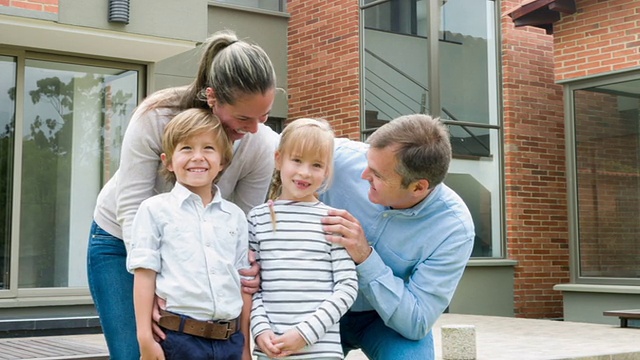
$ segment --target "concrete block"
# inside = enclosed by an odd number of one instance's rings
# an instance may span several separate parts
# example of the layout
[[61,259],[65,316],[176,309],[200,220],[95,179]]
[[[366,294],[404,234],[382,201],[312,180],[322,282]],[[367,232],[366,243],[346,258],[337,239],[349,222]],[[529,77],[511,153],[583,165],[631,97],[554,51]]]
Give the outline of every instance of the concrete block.
[[476,360],[476,346],[475,325],[446,325],[441,327],[441,336],[442,356],[443,360]]

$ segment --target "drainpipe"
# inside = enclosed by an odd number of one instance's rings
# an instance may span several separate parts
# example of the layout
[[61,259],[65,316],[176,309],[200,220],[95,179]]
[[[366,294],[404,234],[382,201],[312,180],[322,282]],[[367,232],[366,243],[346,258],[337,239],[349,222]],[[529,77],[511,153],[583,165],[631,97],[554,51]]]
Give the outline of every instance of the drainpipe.
[[109,7],[108,22],[114,22],[128,24],[129,22],[129,14],[130,0],[109,0]]

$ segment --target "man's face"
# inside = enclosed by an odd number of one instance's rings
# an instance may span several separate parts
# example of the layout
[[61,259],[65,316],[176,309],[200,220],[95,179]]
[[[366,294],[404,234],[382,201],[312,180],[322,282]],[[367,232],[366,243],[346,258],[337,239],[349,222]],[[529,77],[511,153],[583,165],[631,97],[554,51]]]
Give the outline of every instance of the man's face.
[[397,161],[394,150],[396,148],[389,146],[381,149],[370,147],[367,153],[368,166],[363,172],[361,177],[370,183],[370,187],[368,195],[370,201],[376,204],[387,206],[396,209],[401,209],[410,208],[421,200],[416,198],[411,184],[407,189],[401,185],[402,178],[396,171]]

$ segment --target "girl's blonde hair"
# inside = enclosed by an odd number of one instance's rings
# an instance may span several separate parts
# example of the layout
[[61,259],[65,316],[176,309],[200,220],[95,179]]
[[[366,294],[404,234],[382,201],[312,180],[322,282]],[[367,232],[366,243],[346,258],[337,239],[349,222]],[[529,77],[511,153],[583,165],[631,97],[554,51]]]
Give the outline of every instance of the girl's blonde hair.
[[212,132],[216,140],[217,150],[221,155],[221,164],[223,167],[214,180],[215,184],[217,182],[224,171],[230,165],[232,158],[232,146],[224,129],[219,119],[210,110],[196,108],[192,108],[179,113],[169,122],[165,128],[162,141],[163,151],[165,155],[164,165],[160,171],[165,178],[175,184],[176,179],[175,174],[167,169],[166,165],[171,163],[176,146],[181,142],[191,137],[207,132]]
[[[281,157],[285,154],[299,154],[303,156],[310,153],[326,159],[326,177],[319,191],[325,191],[330,185],[333,173],[334,134],[329,123],[323,119],[301,118],[290,122],[281,133],[280,142],[277,150]],[[274,200],[282,193],[282,183],[280,175],[280,171],[276,169],[273,175],[271,184],[268,195],[269,200]]]

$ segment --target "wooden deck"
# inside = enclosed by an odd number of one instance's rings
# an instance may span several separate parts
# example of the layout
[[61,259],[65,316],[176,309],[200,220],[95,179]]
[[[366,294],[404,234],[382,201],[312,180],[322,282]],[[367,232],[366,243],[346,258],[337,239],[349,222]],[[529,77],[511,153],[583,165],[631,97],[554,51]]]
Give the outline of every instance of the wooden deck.
[[94,360],[106,360],[110,358],[105,347],[97,344],[92,344],[84,341],[80,338],[76,339],[72,337],[39,337],[35,338],[22,338],[0,339],[0,360],[32,359],[45,360],[79,359]]

